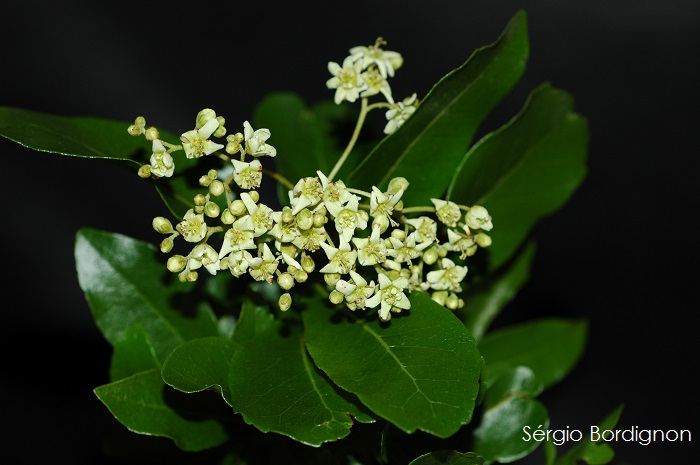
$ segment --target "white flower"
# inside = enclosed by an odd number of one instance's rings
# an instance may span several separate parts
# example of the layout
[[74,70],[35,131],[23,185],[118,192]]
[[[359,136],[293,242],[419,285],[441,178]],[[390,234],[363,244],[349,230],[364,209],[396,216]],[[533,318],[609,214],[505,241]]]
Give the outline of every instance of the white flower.
[[252,127],[248,121],[244,121],[244,128],[245,146],[240,149],[246,153],[255,157],[268,155],[266,156],[276,157],[276,149],[272,146],[266,143],[267,140],[271,135],[270,131],[266,128],[262,128],[254,131]]
[[411,264],[411,260],[418,258],[425,249],[430,246],[432,242],[424,241],[426,242],[416,243],[416,238],[415,231],[406,237],[404,241],[402,241],[395,237],[388,237],[392,247],[387,250],[388,255],[394,258],[397,263],[407,263]]
[[344,295],[347,307],[354,311],[357,308],[364,309],[366,306],[366,300],[375,293],[375,284],[373,280],[368,284],[366,280],[354,270],[350,270],[351,282],[340,279],[336,284],[336,289]]
[[326,206],[329,212],[334,218],[335,226],[343,241],[348,242],[354,235],[356,229],[364,230],[367,226],[367,222],[358,212],[360,198],[356,195],[352,195],[346,205],[340,208],[333,204]]
[[380,304],[379,316],[382,321],[386,321],[390,319],[390,311],[399,312],[403,309],[410,309],[411,305],[404,292],[408,285],[408,279],[403,277],[399,277],[392,282],[387,275],[383,273],[378,273],[379,286],[379,290],[370,298],[366,302],[366,307],[373,308]]
[[200,128],[188,131],[181,135],[180,139],[183,143],[183,148],[188,159],[197,158],[207,155],[224,148],[224,145],[215,143],[209,139],[219,126],[218,119],[214,118],[208,121]]
[[262,247],[262,254],[259,248],[259,256],[252,258],[249,262],[249,273],[256,281],[265,281],[272,283],[273,278],[278,265],[278,261],[274,256],[266,243],[264,243]]
[[317,250],[325,243],[326,237],[326,232],[324,227],[320,227],[316,228],[310,228],[307,230],[300,230],[299,235],[292,240],[292,244],[298,248],[312,252]]
[[152,153],[150,160],[151,174],[157,177],[171,177],[174,172],[174,161],[171,155],[167,151],[160,139],[154,139],[152,145]]
[[465,277],[468,270],[466,266],[458,266],[451,260],[447,258],[443,258],[441,262],[441,269],[439,270],[430,271],[426,276],[427,283],[430,283],[430,287],[436,290],[449,290],[457,292],[461,292],[462,289],[460,284]]
[[215,275],[220,268],[220,264],[219,257],[215,250],[209,244],[199,244],[194,248],[189,256],[188,267],[191,270],[195,270],[203,266],[210,274]]
[[361,63],[363,68],[368,68],[371,64],[375,64],[384,78],[388,77],[393,77],[395,70],[401,67],[403,63],[403,57],[397,52],[384,50],[379,46],[386,43],[382,38],[378,38],[374,45],[368,46],[357,46],[350,49],[351,58]]
[[251,254],[246,250],[242,250],[240,251],[232,252],[228,257],[228,264],[229,270],[234,277],[239,277],[246,273],[248,269],[250,262],[253,258]]
[[397,226],[399,224],[391,217],[394,208],[400,199],[404,191],[402,189],[394,194],[383,193],[375,186],[373,186],[370,198],[370,214],[372,217],[385,216],[393,226]]
[[358,251],[358,262],[363,266],[370,266],[384,262],[387,255],[387,251],[385,241],[380,236],[380,229],[376,227],[373,227],[371,236],[367,238],[353,238],[352,240]]
[[364,91],[367,87],[361,75],[362,69],[362,62],[354,62],[352,57],[348,55],[343,62],[342,68],[337,62],[328,62],[328,70],[334,77],[327,80],[326,84],[328,89],[336,89],[334,100],[336,104],[340,104],[344,100],[351,102],[356,101],[359,96],[360,92]]
[[317,177],[304,177],[298,181],[293,190],[289,191],[290,203],[292,207],[292,214],[295,215],[304,208],[316,206],[323,198],[323,188]]
[[400,102],[392,104],[389,110],[385,114],[387,121],[384,131],[385,134],[391,134],[404,124],[404,123],[415,111],[418,105],[416,92]]
[[349,201],[352,195],[347,189],[343,181],[339,180],[331,183],[326,176],[318,169],[317,174],[321,182],[323,203],[328,211],[333,215],[332,211],[340,211],[341,207]]
[[254,231],[250,215],[246,215],[237,219],[225,233],[222,246],[219,253],[219,258],[222,258],[226,255],[232,252],[237,252],[246,249],[255,249],[256,245],[254,241]]
[[257,204],[247,192],[240,193],[241,200],[243,201],[249,213],[256,238],[268,232],[273,227],[274,223],[272,215],[273,215],[273,210],[269,207],[263,204]]
[[260,187],[262,178],[262,166],[259,160],[255,159],[249,163],[234,159],[231,160],[234,167],[234,172],[233,177],[238,186],[244,189],[254,189]]
[[357,251],[351,249],[349,243],[341,239],[339,247],[335,248],[324,242],[320,243],[320,245],[324,250],[329,260],[328,264],[319,270],[322,273],[331,273],[346,274],[354,268],[357,257]]
[[457,222],[461,217],[461,212],[458,205],[453,202],[440,199],[432,198],[431,201],[435,206],[437,218],[443,223],[450,227],[457,227]]
[[468,227],[474,229],[481,229],[486,231],[490,231],[493,228],[492,219],[487,210],[487,209],[482,206],[475,205],[470,208],[469,209],[465,216],[465,222]]
[[391,88],[386,78],[380,73],[376,67],[371,67],[361,75],[367,85],[367,89],[360,94],[360,97],[370,97],[382,93],[386,99],[390,104],[394,104]]
[[425,216],[406,220],[406,222],[415,228],[415,237],[418,242],[433,242],[437,240],[437,223],[432,218]]
[[445,249],[451,251],[460,251],[460,258],[463,259],[473,254],[477,250],[473,237],[469,235],[461,234],[451,229],[447,229],[448,243],[444,245]]
[[199,242],[206,236],[207,230],[207,226],[204,220],[204,214],[196,214],[193,209],[189,209],[184,216],[182,221],[176,226],[176,230],[180,233],[187,242]]

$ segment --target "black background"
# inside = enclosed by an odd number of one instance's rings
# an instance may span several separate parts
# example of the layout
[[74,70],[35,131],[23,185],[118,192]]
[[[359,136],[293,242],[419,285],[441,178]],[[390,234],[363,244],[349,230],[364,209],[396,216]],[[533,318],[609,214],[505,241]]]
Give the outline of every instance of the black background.
[[[496,129],[519,110],[529,91],[544,80],[573,94],[577,109],[590,124],[588,177],[563,209],[537,226],[538,250],[530,280],[497,323],[502,324],[543,316],[585,317],[590,323],[589,345],[575,372],[541,397],[549,409],[552,428],[587,428],[624,403],[620,427],[687,429],[699,435],[696,380],[698,348],[695,325],[699,249],[695,217],[700,206],[698,179],[700,5],[696,0],[480,1],[432,0],[428,2],[287,2],[199,2],[178,6],[144,2],[12,2],[4,6],[0,22],[0,104],[69,116],[91,116],[130,121],[138,115],[171,132],[190,130],[199,109],[210,107],[226,117],[229,131],[251,117],[254,106],[271,90],[296,91],[309,102],[333,98],[326,86],[328,61],[341,61],[351,46],[371,44],[378,35],[388,40],[387,49],[401,51],[406,62],[392,82],[395,96],[424,95],[441,77],[464,62],[475,49],[493,42],[519,8],[526,10],[532,52],[522,80],[484,124],[482,131]],[[2,369],[0,376],[0,419],[4,428],[0,453],[14,464],[106,463],[99,444],[110,431],[121,428],[91,391],[106,382],[110,349],[93,323],[74,271],[73,242],[76,230],[87,225],[153,242],[160,240],[150,228],[151,217],[165,213],[154,191],[132,173],[103,162],[36,153],[0,139],[0,192],[2,196]],[[698,452],[695,442],[644,446],[633,443],[615,445],[619,460],[631,464],[692,463]]]

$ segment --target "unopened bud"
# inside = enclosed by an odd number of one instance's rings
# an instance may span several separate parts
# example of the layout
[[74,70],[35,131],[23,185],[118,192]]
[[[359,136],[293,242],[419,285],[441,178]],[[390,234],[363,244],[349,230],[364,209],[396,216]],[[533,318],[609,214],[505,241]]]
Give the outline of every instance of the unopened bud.
[[291,208],[285,206],[283,209],[281,218],[283,223],[288,224],[295,220],[295,218],[292,212]]
[[143,165],[139,168],[138,172],[138,176],[145,179],[145,178],[149,178],[151,175],[151,169],[150,165]]
[[196,129],[199,129],[205,125],[209,120],[216,118],[216,114],[214,110],[207,108],[202,110],[197,114],[196,121]]
[[324,214],[319,213],[315,213],[313,216],[313,225],[315,228],[319,228],[323,226],[327,223],[328,219],[326,215]]
[[207,201],[207,199],[205,195],[201,194],[197,194],[194,198],[194,204],[197,206],[204,206]]
[[232,224],[236,219],[236,218],[227,207],[222,213],[220,218],[223,223],[229,225],[227,224]]
[[478,233],[474,236],[474,240],[478,246],[483,247],[483,248],[488,247],[492,244],[492,240],[491,237],[484,233]]
[[171,238],[166,238],[161,242],[160,247],[160,249],[162,253],[168,253],[173,250],[174,242]]
[[206,175],[199,177],[199,184],[204,187],[208,187],[212,181],[212,180],[213,179]]
[[312,273],[314,271],[315,267],[315,263],[312,257],[309,256],[304,254],[302,257],[300,264],[301,264],[303,270],[308,273]]
[[133,136],[137,136],[141,135],[142,131],[142,127],[135,124],[133,124],[129,126],[127,130],[130,135]]
[[156,232],[163,234],[168,234],[174,232],[171,221],[166,218],[161,216],[159,216],[152,219],[152,226]]
[[291,306],[292,302],[292,298],[290,294],[288,293],[283,293],[280,297],[278,301],[278,304],[281,311],[287,311]]
[[409,184],[408,180],[403,177],[394,177],[389,183],[387,191],[390,195],[394,195],[402,191],[404,191],[408,188]]
[[151,141],[153,141],[159,139],[159,131],[154,127],[150,127],[145,130],[145,136],[146,140]]
[[325,283],[332,287],[335,287],[336,284],[340,278],[340,274],[336,273],[327,273],[324,276]]
[[222,195],[225,190],[224,183],[218,180],[213,180],[209,186],[209,191],[211,195],[217,196]]
[[446,307],[451,310],[456,310],[458,307],[459,303],[459,299],[456,294],[452,293],[447,297],[445,304]]
[[381,215],[376,217],[375,217],[372,222],[372,227],[375,228],[379,228],[380,233],[384,233],[387,229],[388,228],[390,223],[388,217],[385,215]]
[[294,286],[295,282],[294,278],[288,273],[283,273],[278,276],[277,281],[279,287],[286,291],[290,289]]
[[337,305],[338,304],[342,303],[344,300],[344,295],[340,292],[339,291],[334,289],[329,295],[329,299],[332,303]]
[[430,247],[424,251],[422,255],[423,262],[427,264],[427,265],[431,265],[435,263],[438,259],[439,255],[435,247]]
[[204,207],[204,211],[205,215],[211,218],[215,218],[219,216],[220,212],[220,208],[219,205],[214,202],[207,202]]
[[186,264],[186,258],[181,255],[173,255],[168,259],[167,264],[167,269],[171,272],[176,273],[174,272],[179,272],[183,270]]
[[406,237],[406,235],[404,231],[400,229],[395,229],[391,231],[391,237],[395,238],[401,241],[403,241]]
[[244,215],[247,211],[245,204],[242,200],[238,199],[237,199],[233,201],[229,207],[229,209],[234,216],[238,217]]
[[303,230],[307,230],[311,228],[314,224],[314,216],[312,212],[306,208],[305,208],[296,214],[296,224],[299,229]]
[[248,193],[253,201],[253,202],[258,203],[260,197],[258,192],[256,191],[252,191],[252,190],[248,192]]
[[302,271],[297,271],[294,275],[294,279],[299,283],[303,283],[307,281],[308,277],[308,273],[306,271],[300,270]]
[[445,306],[445,305],[448,295],[447,291],[436,291],[432,293],[431,297],[434,301],[443,306]]

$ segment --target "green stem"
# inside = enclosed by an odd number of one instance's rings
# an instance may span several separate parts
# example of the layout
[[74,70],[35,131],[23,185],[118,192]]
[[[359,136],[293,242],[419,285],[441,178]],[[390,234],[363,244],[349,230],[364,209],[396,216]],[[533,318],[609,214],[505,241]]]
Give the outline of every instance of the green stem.
[[336,163],[329,175],[327,180],[332,181],[334,177],[340,169],[344,163],[358,139],[360,131],[364,123],[365,118],[368,112],[368,98],[363,98],[361,102],[361,110],[352,136],[344,152]]
[[272,171],[268,169],[263,168],[263,173],[269,175],[289,189],[293,190],[295,186],[285,177],[282,175],[274,171]]
[[434,212],[436,211],[434,207],[422,206],[413,206],[415,207],[410,207],[404,208],[400,211],[403,213],[426,212]]

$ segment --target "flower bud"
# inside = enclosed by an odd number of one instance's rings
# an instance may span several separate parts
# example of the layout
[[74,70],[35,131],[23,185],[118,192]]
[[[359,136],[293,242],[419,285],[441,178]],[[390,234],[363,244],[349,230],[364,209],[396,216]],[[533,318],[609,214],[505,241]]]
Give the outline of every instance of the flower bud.
[[282,209],[282,214],[281,219],[283,223],[288,224],[295,220],[295,218],[292,212],[292,209],[286,206]]
[[297,271],[294,275],[294,279],[299,283],[303,283],[307,281],[308,277],[308,273],[306,271],[300,270],[302,271]]
[[290,294],[288,293],[283,293],[280,297],[278,301],[278,304],[281,311],[287,311],[291,306],[292,302],[292,298]]
[[315,213],[313,216],[313,225],[315,228],[319,228],[323,226],[327,223],[328,219],[326,215],[324,214],[319,213]]
[[214,110],[207,108],[202,110],[197,114],[196,121],[196,129],[199,129],[205,125],[209,120],[216,118],[216,114]]
[[194,204],[197,206],[204,206],[207,201],[206,196],[202,194],[197,194],[194,198]]
[[445,306],[445,305],[448,295],[447,291],[436,291],[432,293],[431,297],[434,301],[443,306]]
[[339,291],[334,289],[329,295],[329,299],[332,303],[337,305],[338,304],[342,303],[344,300],[344,295],[340,292]]
[[135,124],[133,124],[129,126],[127,130],[130,135],[133,136],[137,136],[141,135],[142,127]]
[[403,177],[394,177],[389,183],[387,191],[390,195],[394,195],[398,193],[407,189],[409,185],[409,181]]
[[215,179],[209,185],[209,191],[211,195],[217,196],[222,195],[225,190],[224,184],[220,181]]
[[301,264],[303,270],[307,273],[311,273],[314,271],[315,267],[315,263],[312,257],[309,256],[305,254],[302,257],[300,264]]
[[167,265],[167,269],[171,272],[175,273],[183,270],[185,266],[187,261],[185,257],[181,255],[174,255],[168,258]]
[[157,216],[152,221],[152,228],[159,233],[164,234],[168,234],[174,232],[171,221],[166,218],[161,216]]
[[145,179],[145,178],[149,178],[151,175],[151,169],[150,165],[143,165],[139,168],[138,172],[138,176]]
[[283,273],[278,276],[277,281],[279,287],[286,291],[290,289],[294,286],[295,282],[294,278],[288,273]]
[[145,130],[145,136],[146,140],[151,141],[153,141],[159,139],[159,132],[156,128],[152,126]]
[[220,212],[220,208],[219,205],[214,202],[207,202],[204,207],[204,211],[205,215],[211,218],[215,218],[219,216]]
[[173,250],[174,242],[172,238],[171,238],[164,238],[160,245],[160,249],[162,253],[168,253]]
[[227,207],[222,213],[220,218],[223,223],[228,225],[233,223],[236,219],[236,218]]
[[424,262],[428,265],[432,265],[433,264],[438,260],[439,256],[438,252],[434,246],[431,246],[423,252],[422,258]]
[[459,299],[456,294],[452,293],[446,298],[445,305],[448,309],[452,310],[456,310],[458,307],[459,303]]
[[380,234],[385,232],[389,226],[390,223],[388,217],[385,215],[381,215],[376,217],[375,217],[372,222],[372,228],[379,228]]
[[204,175],[199,178],[199,185],[204,187],[208,187],[212,181],[212,180],[213,179],[206,175]]
[[248,193],[253,201],[253,202],[258,203],[259,201],[259,193],[256,191],[251,190]]
[[296,214],[296,224],[299,229],[303,230],[307,230],[311,228],[314,224],[314,216],[312,212],[306,208],[305,208]]
[[189,282],[195,282],[198,278],[198,272],[196,271],[189,271],[185,276],[185,280]]
[[331,287],[335,287],[336,284],[340,278],[340,274],[336,273],[325,273],[324,275],[324,279],[326,283],[327,284]]
[[401,241],[405,240],[406,236],[405,232],[401,229],[395,229],[391,231],[391,237],[395,238]]
[[491,237],[484,233],[478,233],[474,236],[474,240],[478,246],[483,247],[483,248],[488,247],[492,244],[492,240]]
[[229,207],[229,209],[234,216],[238,217],[244,215],[247,211],[245,204],[242,200],[238,199],[237,199],[233,201]]

